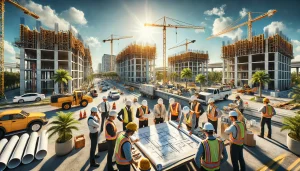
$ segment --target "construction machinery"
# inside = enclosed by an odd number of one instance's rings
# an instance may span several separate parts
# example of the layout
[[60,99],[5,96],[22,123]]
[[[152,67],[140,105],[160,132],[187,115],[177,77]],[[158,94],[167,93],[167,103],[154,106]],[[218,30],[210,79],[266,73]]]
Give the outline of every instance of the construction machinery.
[[93,98],[87,95],[86,94],[85,96],[83,91],[74,91],[73,94],[66,94],[52,95],[51,98],[51,106],[62,108],[63,110],[67,110],[71,108],[71,106],[76,106],[80,105],[82,107],[86,107],[88,104],[89,103],[93,102]]
[[190,42],[187,38],[186,41],[187,42],[182,44],[169,48],[168,50],[174,49],[182,46],[186,46],[186,52],[188,52],[188,44],[194,43],[197,41],[195,40],[190,40]]
[[[191,24],[171,18],[165,16],[161,18],[160,19],[153,23],[145,23],[144,26],[155,27],[162,27],[163,29],[163,69],[164,67],[163,74],[163,79],[165,84],[167,80],[166,63],[167,63],[166,58],[166,28],[175,28],[176,30],[176,36],[177,34],[177,28],[192,29],[204,29],[204,27],[199,26],[195,26]],[[179,25],[168,24],[166,23],[166,19],[168,19]],[[155,22],[161,21],[159,20],[163,20],[163,24],[158,24]]]
[[4,51],[4,15],[5,7],[4,9],[5,3],[5,1],[10,3],[12,4],[23,11],[26,14],[33,17],[33,18],[38,19],[39,17],[38,15],[32,12],[26,8],[22,6],[13,0],[1,0],[0,3],[0,12],[1,14],[0,19],[1,17],[0,26],[0,63],[0,97],[2,98],[4,97],[5,99],[4,88]]
[[110,71],[113,71],[113,56],[112,58],[113,54],[113,42],[114,40],[118,40],[123,39],[131,38],[134,36],[130,36],[116,37],[114,39],[114,35],[112,33],[110,37],[110,39],[106,39],[102,41],[105,43],[106,41],[110,41],[111,45],[111,62]]

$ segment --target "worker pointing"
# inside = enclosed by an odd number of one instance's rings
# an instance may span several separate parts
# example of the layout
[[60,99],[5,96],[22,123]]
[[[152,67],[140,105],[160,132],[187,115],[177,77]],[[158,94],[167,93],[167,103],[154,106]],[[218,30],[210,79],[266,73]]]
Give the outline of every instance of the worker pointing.
[[167,117],[167,112],[164,104],[163,103],[163,99],[161,98],[158,99],[158,104],[155,105],[153,110],[154,112],[154,118],[155,116],[154,123],[156,124],[163,123],[165,119],[166,115]]
[[268,129],[268,133],[267,137],[271,139],[271,132],[272,134],[271,125],[271,119],[275,114],[276,116],[276,112],[274,108],[270,105],[269,106],[270,100],[268,98],[264,98],[263,100],[264,106],[258,111],[261,112],[262,117],[261,122],[261,130],[260,135],[258,135],[259,137],[264,138],[264,127],[265,123],[267,123]]
[[199,127],[198,126],[199,119],[200,117],[204,112],[204,110],[201,104],[197,101],[197,98],[194,94],[190,99],[191,103],[190,108],[192,113],[193,112],[196,116],[196,123],[195,128]]
[[148,118],[144,116],[151,114],[150,113],[150,111],[148,107],[147,100],[143,100],[142,103],[142,105],[138,108],[137,109],[136,113],[136,117],[139,118],[139,128],[147,127],[148,125]]
[[222,114],[219,108],[214,104],[215,100],[212,98],[211,97],[208,101],[209,105],[207,107],[207,112],[206,110],[207,114],[208,122],[212,124],[216,133],[217,133],[218,125],[218,118],[220,118]]
[[107,162],[107,167],[108,171],[114,171],[113,167],[112,160],[113,155],[116,141],[117,135],[117,128],[115,123],[114,122],[115,119],[117,115],[117,112],[115,110],[111,110],[109,114],[109,117],[105,123],[105,136],[108,147]]
[[185,122],[188,132],[189,130],[189,134],[190,136],[193,132],[194,134],[194,130],[196,127],[195,128],[196,124],[196,115],[192,110],[191,112],[188,106],[184,106],[182,111],[183,115],[182,113],[178,126],[178,130],[180,128],[183,121],[184,119],[185,121]]
[[205,123],[205,124],[203,128],[205,134],[207,138],[200,143],[199,147],[194,160],[199,169],[200,167],[202,171],[219,171],[220,169],[220,165],[223,163],[227,161],[228,155],[225,147],[224,144],[221,140],[217,139],[213,136],[213,134],[215,130],[212,124],[210,123]]
[[179,115],[181,114],[181,106],[177,101],[176,103],[174,98],[170,98],[169,101],[168,117],[168,121],[170,118],[170,114],[171,116],[171,120],[175,121],[179,121],[179,117],[180,119]]
[[100,129],[101,133],[103,130],[104,122],[108,117],[110,109],[110,105],[108,101],[107,102],[107,97],[105,96],[102,97],[103,101],[97,106],[99,112],[101,113],[101,120],[102,118],[101,126],[101,131]]
[[90,155],[90,166],[93,167],[99,167],[99,164],[95,162],[95,158],[99,158],[101,156],[95,155],[95,153],[97,145],[98,135],[98,129],[100,126],[99,121],[100,123],[100,119],[97,113],[97,109],[96,107],[92,107],[91,110],[91,114],[88,119],[88,121],[87,121],[90,133],[89,135],[90,137],[91,142]]
[[[134,118],[133,109],[131,106],[131,101],[126,101],[126,105],[123,109],[122,108],[118,114],[118,120],[122,122],[123,122],[123,130],[126,130],[126,126],[129,122],[133,122]],[[121,117],[122,115],[122,119]]]

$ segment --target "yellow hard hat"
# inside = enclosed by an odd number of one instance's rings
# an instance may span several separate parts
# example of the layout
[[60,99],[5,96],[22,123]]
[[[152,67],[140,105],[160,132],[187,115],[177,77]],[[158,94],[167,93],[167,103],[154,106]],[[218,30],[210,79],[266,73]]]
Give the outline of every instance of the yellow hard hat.
[[269,103],[271,101],[267,98],[265,98],[264,97],[263,102]]
[[146,170],[144,171],[149,170],[151,169],[150,162],[147,158],[142,158],[139,163],[139,169],[142,170]]
[[137,131],[137,127],[138,128],[136,123],[132,122],[130,122],[126,125],[126,129],[133,131]]

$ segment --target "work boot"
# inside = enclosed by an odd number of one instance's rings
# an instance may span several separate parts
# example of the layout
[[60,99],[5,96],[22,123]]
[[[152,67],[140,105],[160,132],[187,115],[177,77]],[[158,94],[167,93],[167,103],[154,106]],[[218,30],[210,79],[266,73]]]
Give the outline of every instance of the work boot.
[[272,139],[271,136],[271,135],[266,136],[270,139]]
[[263,138],[265,137],[261,135],[257,135],[259,136],[258,137]]
[[97,163],[94,163],[89,166],[93,167],[97,167],[101,166]]
[[101,156],[99,155],[95,155],[95,158],[99,158]]

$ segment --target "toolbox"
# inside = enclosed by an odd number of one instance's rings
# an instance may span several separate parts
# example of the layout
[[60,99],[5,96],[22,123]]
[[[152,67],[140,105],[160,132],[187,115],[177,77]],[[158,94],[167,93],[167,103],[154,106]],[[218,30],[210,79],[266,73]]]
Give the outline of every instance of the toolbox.
[[98,152],[101,152],[109,150],[108,149],[108,145],[105,139],[104,141],[103,141],[100,143],[98,143]]
[[74,138],[74,142],[76,150],[77,149],[85,147],[85,138],[83,134],[75,137]]

